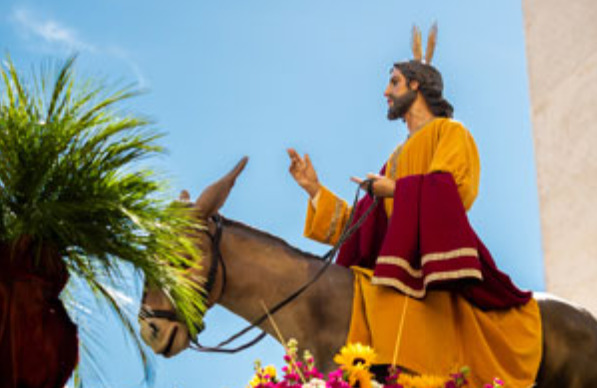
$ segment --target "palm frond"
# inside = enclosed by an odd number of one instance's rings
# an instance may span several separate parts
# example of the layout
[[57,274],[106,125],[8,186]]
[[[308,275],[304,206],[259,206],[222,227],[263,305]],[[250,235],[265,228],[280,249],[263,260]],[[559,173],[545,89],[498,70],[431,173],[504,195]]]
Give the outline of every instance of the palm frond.
[[[80,376],[90,377],[94,386],[111,387],[110,381],[104,376],[108,374],[99,358],[105,359],[109,357],[109,350],[104,347],[105,342],[102,342],[101,332],[107,323],[106,314],[102,314],[106,308],[116,316],[123,324],[123,332],[132,342],[137,352],[143,368],[144,379],[150,387],[154,382],[153,364],[151,356],[141,344],[139,334],[135,329],[133,323],[136,319],[136,315],[132,308],[132,304],[123,303],[117,298],[118,294],[130,295],[137,293],[132,290],[134,281],[130,279],[131,271],[124,270],[125,274],[118,277],[118,284],[114,284],[112,279],[99,279],[90,273],[81,273],[69,283],[68,293],[64,293],[62,298],[75,314],[72,314],[79,327],[82,340],[81,353],[81,358],[84,362],[84,368],[80,372]],[[82,295],[93,296],[95,300],[84,303],[73,299],[73,295]],[[96,307],[94,309],[90,308],[91,303]]]
[[[119,110],[121,104],[139,93],[133,87],[126,87],[113,90],[92,80],[80,81],[75,77],[74,65],[77,60],[73,57],[66,60],[55,74],[38,74],[28,78],[20,74],[10,58],[0,70],[0,241],[11,243],[27,235],[34,247],[51,246],[57,250],[71,273],[85,280],[93,292],[108,303],[127,329],[132,332],[132,325],[98,279],[117,280],[120,276],[120,262],[129,264],[145,277],[147,282],[164,290],[170,295],[180,315],[189,323],[198,321],[204,305],[197,286],[184,276],[187,268],[197,266],[199,254],[191,238],[197,227],[188,209],[170,206],[165,198],[166,182],[146,165],[146,159],[164,151],[158,143],[163,134],[156,130],[148,119]],[[40,267],[52,264],[40,262]]]

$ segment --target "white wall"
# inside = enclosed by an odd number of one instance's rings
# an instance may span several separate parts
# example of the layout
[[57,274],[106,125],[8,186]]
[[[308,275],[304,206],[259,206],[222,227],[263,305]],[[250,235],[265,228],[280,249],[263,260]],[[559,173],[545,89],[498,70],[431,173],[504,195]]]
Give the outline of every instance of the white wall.
[[597,0],[522,0],[524,14],[534,141],[537,166],[547,291],[577,302],[597,313],[597,215],[597,22]]

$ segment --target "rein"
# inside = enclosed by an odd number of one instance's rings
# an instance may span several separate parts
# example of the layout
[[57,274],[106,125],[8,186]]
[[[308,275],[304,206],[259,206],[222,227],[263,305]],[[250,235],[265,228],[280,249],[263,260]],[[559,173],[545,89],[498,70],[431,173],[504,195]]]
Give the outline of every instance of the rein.
[[[314,276],[286,298],[279,302],[272,308],[264,314],[250,323],[248,326],[213,347],[207,347],[200,344],[196,339],[192,339],[190,348],[197,351],[201,352],[224,353],[233,354],[253,346],[265,337],[267,333],[263,331],[255,337],[244,344],[234,348],[224,348],[228,345],[258,326],[271,316],[294,300],[319,279],[329,267],[343,243],[350,238],[353,234],[363,223],[379,201],[379,197],[373,197],[371,187],[373,180],[369,179],[364,182],[367,188],[367,192],[375,199],[366,211],[357,221],[354,225],[351,225],[354,217],[356,207],[359,197],[361,186],[357,188],[350,215],[345,227],[337,243],[324,255],[319,259],[325,263]],[[208,233],[212,241],[214,248],[204,292],[207,300],[213,288],[217,271],[218,263],[222,263],[223,273],[223,283],[220,297],[225,292],[226,278],[226,269],[219,246],[223,227],[222,222],[222,216],[214,214],[213,219],[216,224],[216,232],[214,236]],[[201,315],[201,320],[200,328],[204,329],[203,318]]]

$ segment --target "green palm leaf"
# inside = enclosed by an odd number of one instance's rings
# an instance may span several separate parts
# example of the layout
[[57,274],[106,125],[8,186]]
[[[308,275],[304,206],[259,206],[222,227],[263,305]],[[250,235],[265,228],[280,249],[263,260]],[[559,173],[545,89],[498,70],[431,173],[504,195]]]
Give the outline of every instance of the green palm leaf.
[[[156,142],[162,137],[145,118],[119,110],[121,103],[138,94],[132,87],[114,90],[92,81],[78,81],[74,74],[75,57],[64,62],[55,72],[36,74],[28,78],[20,75],[10,58],[1,70],[0,100],[0,242],[13,243],[26,238],[35,247],[51,246],[59,252],[70,273],[84,280],[98,298],[106,301],[121,319],[126,329],[135,336],[130,320],[106,290],[100,279],[116,282],[120,277],[121,263],[126,263],[144,275],[149,284],[162,288],[170,295],[182,318],[193,328],[205,306],[196,286],[184,276],[185,270],[198,263],[198,253],[190,237],[197,229],[187,209],[168,205],[164,199],[165,182],[143,164],[145,159],[164,151]],[[39,267],[50,266],[52,263],[38,262]]]

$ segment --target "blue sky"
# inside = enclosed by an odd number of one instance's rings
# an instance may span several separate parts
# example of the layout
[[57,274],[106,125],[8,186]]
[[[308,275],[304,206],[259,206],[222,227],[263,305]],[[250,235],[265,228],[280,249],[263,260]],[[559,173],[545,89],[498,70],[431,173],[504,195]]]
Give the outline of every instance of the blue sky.
[[[535,170],[532,142],[521,1],[480,2],[472,0],[407,2],[394,0],[375,1],[255,0],[146,2],[140,0],[88,2],[66,0],[55,2],[4,0],[0,6],[0,49],[9,53],[20,68],[28,69],[46,59],[61,59],[73,52],[79,52],[78,69],[81,74],[115,81],[136,82],[149,92],[126,107],[149,116],[169,135],[163,140],[170,153],[156,162],[171,178],[175,189],[187,188],[195,195],[245,154],[251,158],[222,213],[280,236],[303,249],[321,253],[327,248],[301,237],[307,197],[288,175],[287,146],[310,154],[322,182],[347,199],[352,197],[355,188],[348,177],[377,171],[397,143],[406,139],[404,124],[386,121],[383,93],[392,62],[410,58],[410,28],[416,22],[426,32],[434,20],[439,21],[439,42],[433,63],[443,72],[447,97],[455,107],[455,117],[471,129],[480,151],[482,166],[480,194],[470,214],[471,221],[501,267],[523,287],[542,289],[544,285]],[[214,387],[243,388],[251,375],[253,359],[279,363],[282,350],[271,339],[239,356],[199,355],[188,351],[171,360],[157,359],[157,388]],[[122,343],[122,330],[108,318],[101,322],[105,352],[97,356],[111,387],[139,387],[140,371],[127,345]],[[217,307],[209,312],[203,342],[214,343],[244,324],[240,319]],[[136,295],[128,296],[136,310]]]

